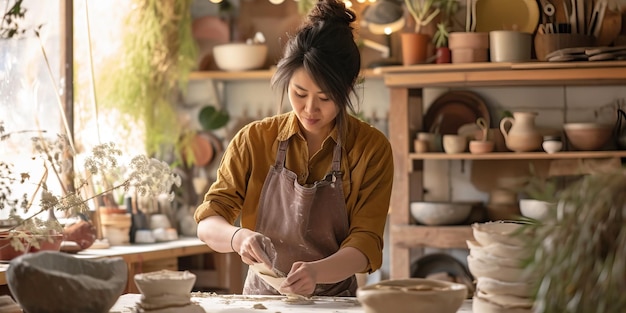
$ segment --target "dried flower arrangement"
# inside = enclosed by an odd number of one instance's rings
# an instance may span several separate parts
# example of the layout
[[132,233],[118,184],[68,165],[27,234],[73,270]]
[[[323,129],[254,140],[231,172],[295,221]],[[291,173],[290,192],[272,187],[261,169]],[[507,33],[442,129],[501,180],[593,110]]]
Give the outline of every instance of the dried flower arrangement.
[[[168,164],[159,160],[142,155],[134,156],[127,165],[120,161],[123,154],[113,143],[98,144],[84,160],[84,172],[73,171],[74,182],[69,186],[61,179],[62,174],[75,168],[64,156],[73,153],[67,137],[60,135],[54,140],[45,139],[39,131],[39,135],[32,138],[33,148],[32,158],[41,162],[43,171],[40,177],[34,179],[29,172],[16,172],[12,163],[0,159],[0,210],[10,210],[8,221],[10,227],[1,234],[5,237],[10,237],[10,242],[14,249],[24,252],[30,245],[39,248],[43,238],[51,240],[50,235],[59,234],[62,230],[60,223],[54,217],[54,212],[62,212],[67,216],[74,216],[87,213],[90,209],[88,203],[100,197],[112,194],[115,190],[132,191],[141,196],[157,196],[168,193],[168,200],[172,201],[174,197],[173,186],[180,186],[181,178],[173,172]],[[55,176],[62,191],[58,195],[48,187],[50,176]],[[16,133],[6,132],[0,120],[0,139],[6,140]],[[105,187],[102,191],[95,192],[92,183],[97,176]],[[120,180],[113,180],[112,172],[125,172]],[[26,191],[15,195],[14,188],[27,185]],[[50,214],[47,219],[42,217],[46,211]],[[40,195],[38,205],[34,200]]]
[[626,306],[626,299],[622,296],[626,289],[626,230],[626,192],[626,175],[621,171],[617,173],[588,175],[581,178],[560,192],[557,198],[557,214],[548,217],[540,222],[530,223],[525,227],[531,234],[528,244],[534,253],[528,263],[526,268],[529,272],[536,273],[538,278],[534,286],[535,307],[534,312],[542,313],[563,312],[594,312],[613,313],[622,312]]

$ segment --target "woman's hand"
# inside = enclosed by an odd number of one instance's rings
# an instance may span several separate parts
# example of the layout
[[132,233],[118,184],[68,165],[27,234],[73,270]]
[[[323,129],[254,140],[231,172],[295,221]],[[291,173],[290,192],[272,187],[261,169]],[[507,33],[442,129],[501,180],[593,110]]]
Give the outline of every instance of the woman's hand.
[[283,282],[279,291],[284,294],[296,294],[304,296],[310,296],[314,293],[317,282],[318,273],[317,268],[310,263],[306,262],[294,262],[286,280]]
[[276,251],[269,237],[267,237],[260,233],[243,228],[235,233],[232,239],[233,247],[234,251],[240,255],[243,262],[249,265],[256,263],[263,263],[269,268],[273,268],[272,262],[276,257]]

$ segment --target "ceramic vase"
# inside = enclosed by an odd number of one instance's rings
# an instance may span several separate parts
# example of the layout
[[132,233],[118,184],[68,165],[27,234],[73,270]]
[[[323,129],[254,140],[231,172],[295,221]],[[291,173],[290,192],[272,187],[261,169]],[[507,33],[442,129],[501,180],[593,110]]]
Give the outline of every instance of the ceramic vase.
[[[507,148],[515,152],[526,152],[535,151],[541,149],[543,138],[540,132],[536,128],[535,124],[536,112],[514,112],[512,117],[506,117],[501,120],[500,125],[500,129],[504,137]],[[512,125],[507,129],[507,124]]]

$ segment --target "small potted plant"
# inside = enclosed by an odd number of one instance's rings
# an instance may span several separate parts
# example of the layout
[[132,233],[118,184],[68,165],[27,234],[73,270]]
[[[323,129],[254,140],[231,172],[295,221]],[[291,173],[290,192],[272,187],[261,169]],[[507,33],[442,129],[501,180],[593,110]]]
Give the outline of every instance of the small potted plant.
[[440,5],[440,20],[437,24],[436,30],[433,36],[433,42],[436,48],[436,63],[438,64],[451,62],[451,54],[448,45],[448,40],[450,32],[454,26],[455,18],[455,14],[458,12],[459,4],[456,0],[441,0]]
[[414,22],[414,27],[413,32],[409,32],[401,34],[403,62],[404,65],[409,65],[425,63],[429,54],[429,45],[431,41],[430,35],[425,32],[425,28],[430,25],[441,12],[440,4],[448,0],[405,0],[406,7]]

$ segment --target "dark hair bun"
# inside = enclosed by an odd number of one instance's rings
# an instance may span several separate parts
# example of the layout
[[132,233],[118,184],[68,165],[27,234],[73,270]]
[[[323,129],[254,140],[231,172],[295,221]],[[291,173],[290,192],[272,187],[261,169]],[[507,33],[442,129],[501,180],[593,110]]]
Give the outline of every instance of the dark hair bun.
[[341,1],[335,0],[319,0],[316,4],[311,10],[308,14],[308,19],[310,23],[325,22],[325,21],[336,22],[343,22],[348,26],[356,20],[356,14],[351,10],[346,8],[345,4]]

